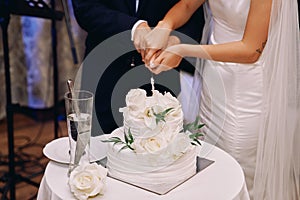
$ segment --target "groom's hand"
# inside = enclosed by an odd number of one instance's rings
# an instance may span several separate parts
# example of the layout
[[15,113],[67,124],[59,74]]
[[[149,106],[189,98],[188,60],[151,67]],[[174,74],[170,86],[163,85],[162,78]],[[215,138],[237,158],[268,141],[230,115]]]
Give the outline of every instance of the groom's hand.
[[139,24],[134,32],[133,41],[134,45],[136,49],[141,55],[143,60],[144,60],[146,46],[144,38],[151,30],[151,29],[146,22],[142,22],[144,23]]

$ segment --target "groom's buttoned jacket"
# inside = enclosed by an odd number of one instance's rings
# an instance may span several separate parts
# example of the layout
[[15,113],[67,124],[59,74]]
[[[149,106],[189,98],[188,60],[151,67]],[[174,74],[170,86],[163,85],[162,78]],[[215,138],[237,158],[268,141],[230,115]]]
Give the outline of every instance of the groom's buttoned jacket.
[[[72,0],[73,7],[76,19],[78,23],[88,34],[86,40],[86,55],[100,43],[110,37],[121,32],[131,30],[135,23],[139,20],[143,20],[147,21],[150,27],[154,27],[162,19],[172,6],[176,4],[179,0],[139,0],[138,8],[136,11],[135,2],[137,0]],[[108,133],[117,127],[111,109],[111,98],[114,87],[123,74],[132,69],[132,61],[134,60],[134,65],[138,66],[142,64],[140,55],[135,51],[134,51],[122,56],[110,65],[106,70],[105,74],[100,78],[95,97],[95,104],[97,116],[101,127],[104,133]],[[200,39],[204,22],[202,8],[197,10],[189,21],[183,26],[176,31],[178,31],[188,36],[198,42]],[[187,71],[193,71],[192,66],[186,68],[187,64],[181,64],[179,69],[184,69]],[[128,36],[128,41],[131,45],[130,36]],[[179,79],[173,81],[177,81],[179,84]]]

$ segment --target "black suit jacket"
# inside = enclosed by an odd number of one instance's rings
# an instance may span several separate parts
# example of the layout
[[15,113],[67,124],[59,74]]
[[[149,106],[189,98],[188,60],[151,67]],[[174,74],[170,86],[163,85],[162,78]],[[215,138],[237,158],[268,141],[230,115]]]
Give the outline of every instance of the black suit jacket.
[[[162,19],[172,6],[176,4],[179,0],[140,0],[139,3],[138,13],[135,12],[135,6],[132,2],[136,0],[72,0],[74,12],[78,23],[88,34],[86,41],[86,55],[101,42],[110,37],[121,32],[131,30],[134,24],[139,20],[146,20],[150,27],[154,27]],[[118,81],[129,71],[133,69],[131,65],[133,60],[136,67],[142,64],[140,55],[135,51],[121,55],[121,56],[108,66],[102,66],[106,67],[105,71],[99,79],[95,96],[95,107],[98,121],[103,133],[109,133],[118,127],[115,121],[120,121],[113,116],[113,111],[118,110],[118,108],[112,107],[112,93]],[[178,31],[187,35],[196,41],[200,40],[203,24],[204,23],[202,9],[202,7],[193,15],[189,22],[179,29]],[[193,72],[194,68],[186,62],[182,62],[179,68],[188,71]],[[176,77],[170,77],[175,83],[179,85],[179,78],[177,73]],[[168,88],[161,87],[160,91],[169,91]],[[148,80],[149,76],[139,75]],[[121,96],[118,98],[124,100],[126,96]],[[132,43],[128,35],[129,44],[132,45]],[[144,88],[150,88],[148,84]],[[148,70],[144,69],[149,73]]]
[[[163,19],[163,18],[170,8],[178,2],[178,0],[140,0],[139,5],[138,12],[135,14],[135,8],[132,2],[134,0],[72,0],[75,16],[79,24],[88,34],[86,42],[86,53],[90,52],[95,46],[107,38],[124,31],[131,30],[134,24],[141,19],[147,21],[150,27],[155,27],[159,21]],[[204,23],[202,9],[199,9],[185,25],[177,30],[187,35],[197,41],[200,39],[203,25]]]

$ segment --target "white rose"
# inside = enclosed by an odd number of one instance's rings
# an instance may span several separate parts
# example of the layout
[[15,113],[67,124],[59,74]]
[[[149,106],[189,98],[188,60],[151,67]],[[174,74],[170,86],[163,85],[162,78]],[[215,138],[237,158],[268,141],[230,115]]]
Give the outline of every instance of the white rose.
[[166,105],[168,107],[172,107],[176,108],[176,107],[180,106],[180,104],[177,98],[171,95],[172,94],[168,92],[166,93],[165,93],[162,99],[161,99],[165,106]]
[[91,164],[87,163],[88,164],[84,164],[77,167],[71,172],[69,180],[69,184],[71,192],[72,192],[77,199],[81,200],[85,200],[89,198],[89,197],[93,197],[99,194],[104,194],[105,185],[107,173],[107,169],[102,167],[101,165],[97,165],[96,163]]
[[146,151],[150,153],[154,153],[160,151],[160,150],[165,148],[168,144],[164,137],[157,136],[155,137],[151,137],[147,139],[145,139],[141,142],[142,144],[142,145]]
[[145,151],[145,150],[141,142],[142,140],[143,139],[135,138],[134,142],[133,142],[132,146],[135,150],[136,153],[144,153]]
[[130,111],[131,113],[131,111],[136,115],[145,107],[146,93],[146,91],[141,89],[131,89],[126,96],[126,104]]
[[156,113],[157,114],[164,111],[165,110],[162,106],[158,105],[154,105],[152,108],[155,114]]
[[172,156],[176,159],[182,155],[187,149],[190,145],[190,139],[188,135],[184,133],[179,133],[173,140],[169,145],[168,149]]
[[181,108],[180,101],[179,103],[178,99],[173,96],[168,92],[164,94],[163,98],[160,99],[160,104],[167,108],[173,108],[172,112],[170,114],[174,116],[175,115],[180,114]]
[[146,127],[151,128],[149,129],[154,130],[156,127],[157,126],[156,121],[156,117],[154,115],[152,108],[149,108],[149,107],[145,109],[143,117],[144,121]]
[[154,90],[152,96],[151,97],[152,101],[150,103],[152,107],[153,105],[159,103],[157,102],[161,102],[159,101],[164,97],[163,94],[156,90]]

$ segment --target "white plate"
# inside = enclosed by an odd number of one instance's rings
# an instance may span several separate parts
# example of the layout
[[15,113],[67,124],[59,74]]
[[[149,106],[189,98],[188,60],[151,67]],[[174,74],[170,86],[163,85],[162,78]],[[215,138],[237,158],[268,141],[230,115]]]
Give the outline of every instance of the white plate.
[[[69,144],[68,137],[62,137],[49,142],[43,149],[43,154],[49,159],[60,163],[67,164],[69,163]],[[91,150],[90,154],[91,158],[91,162],[94,162],[99,160],[106,156],[106,145],[102,144],[101,140],[103,140],[105,136],[99,136],[95,137],[91,137],[90,146],[90,150]]]

